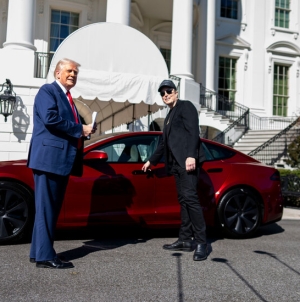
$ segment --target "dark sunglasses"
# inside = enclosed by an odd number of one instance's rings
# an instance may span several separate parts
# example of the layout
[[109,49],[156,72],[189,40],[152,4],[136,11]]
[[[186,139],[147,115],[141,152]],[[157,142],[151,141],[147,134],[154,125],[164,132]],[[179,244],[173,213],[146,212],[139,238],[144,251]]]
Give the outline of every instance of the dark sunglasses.
[[172,94],[173,90],[174,89],[167,89],[165,90],[160,92],[161,97],[162,97],[165,95],[165,91],[167,94]]

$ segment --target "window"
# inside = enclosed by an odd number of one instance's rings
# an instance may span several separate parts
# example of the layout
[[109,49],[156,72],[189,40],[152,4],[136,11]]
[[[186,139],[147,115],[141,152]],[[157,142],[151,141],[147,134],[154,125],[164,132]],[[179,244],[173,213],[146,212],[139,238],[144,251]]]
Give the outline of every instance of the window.
[[236,67],[237,59],[223,57],[219,57],[219,73],[218,90],[218,94],[223,96],[227,99],[233,101],[234,101],[235,97],[236,89]]
[[276,27],[289,28],[289,23],[290,5],[290,0],[276,0],[275,7],[275,25]]
[[238,0],[221,0],[221,17],[233,19],[238,19]]
[[140,137],[135,137],[120,139],[107,144],[98,149],[107,153],[108,157],[107,162],[122,163],[133,162],[139,163],[146,162],[156,149],[159,140],[159,136],[138,136]]
[[165,60],[166,64],[168,68],[169,73],[170,73],[170,69],[171,57],[171,50],[169,49],[160,48],[160,50]]
[[207,161],[216,160],[220,160],[229,158],[235,155],[235,152],[232,150],[228,149],[224,147],[219,146],[205,142],[206,143],[202,142],[203,150],[204,148],[205,157]]
[[63,40],[69,35],[73,32],[78,29],[79,25],[79,14],[65,11],[56,10],[52,10],[51,13],[51,17],[50,40],[50,52],[55,52],[58,47]]
[[282,116],[287,116],[288,94],[288,77],[289,69],[287,66],[275,64],[274,67],[274,74],[273,95],[273,115]]

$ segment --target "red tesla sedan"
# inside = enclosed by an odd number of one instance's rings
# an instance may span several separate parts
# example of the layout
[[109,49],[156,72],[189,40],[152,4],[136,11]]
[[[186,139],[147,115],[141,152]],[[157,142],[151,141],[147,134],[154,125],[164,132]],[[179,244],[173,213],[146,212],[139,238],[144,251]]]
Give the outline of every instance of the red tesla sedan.
[[[161,137],[162,132],[131,132],[118,134],[109,134],[87,141],[84,152],[84,172],[82,177],[70,177],[69,183],[57,226],[58,229],[67,228],[92,227],[98,225],[141,225],[147,227],[180,227],[180,216],[174,178],[165,174],[163,159],[156,167],[145,173],[141,169],[143,164],[151,155],[156,148]],[[200,170],[199,189],[199,197],[207,225],[213,226],[220,225],[224,232],[229,236],[237,238],[251,237],[261,225],[281,220],[283,210],[283,201],[281,192],[279,172],[272,167],[267,166],[248,156],[224,145],[203,139],[203,143],[206,159]],[[34,218],[34,183],[31,169],[26,167],[26,160],[0,162],[0,243],[20,240],[31,232]]]

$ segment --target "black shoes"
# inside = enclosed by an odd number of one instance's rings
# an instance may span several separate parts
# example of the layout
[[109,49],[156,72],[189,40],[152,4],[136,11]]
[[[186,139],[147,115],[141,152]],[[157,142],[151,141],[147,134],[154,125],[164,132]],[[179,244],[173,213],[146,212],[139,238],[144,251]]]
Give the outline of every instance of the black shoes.
[[[71,263],[73,262],[64,262],[59,259],[60,258],[55,258],[55,259],[47,261],[36,261],[36,267],[41,268],[46,268],[61,269],[65,269],[72,268],[75,266]],[[32,258],[33,259],[32,257],[30,260],[30,262]]]
[[207,246],[207,244],[197,244],[197,246],[193,256],[193,260],[195,261],[199,261],[206,260],[207,258],[208,251]]
[[192,252],[194,249],[192,241],[182,241],[178,240],[172,244],[167,244],[163,245],[163,249],[173,251],[181,251]]

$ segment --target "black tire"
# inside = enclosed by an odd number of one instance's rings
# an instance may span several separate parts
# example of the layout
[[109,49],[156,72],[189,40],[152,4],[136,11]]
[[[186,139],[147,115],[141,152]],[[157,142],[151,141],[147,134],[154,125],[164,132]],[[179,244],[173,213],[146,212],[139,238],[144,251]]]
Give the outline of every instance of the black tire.
[[31,234],[33,224],[34,214],[34,199],[32,193],[20,184],[7,181],[0,181],[0,244],[7,243],[15,242],[19,242],[23,239],[27,239],[28,235]]
[[262,215],[259,197],[251,190],[247,188],[235,188],[224,195],[221,200],[218,207],[218,216],[220,224],[222,229],[226,235],[232,238],[247,238],[252,236],[260,226],[261,224]]

